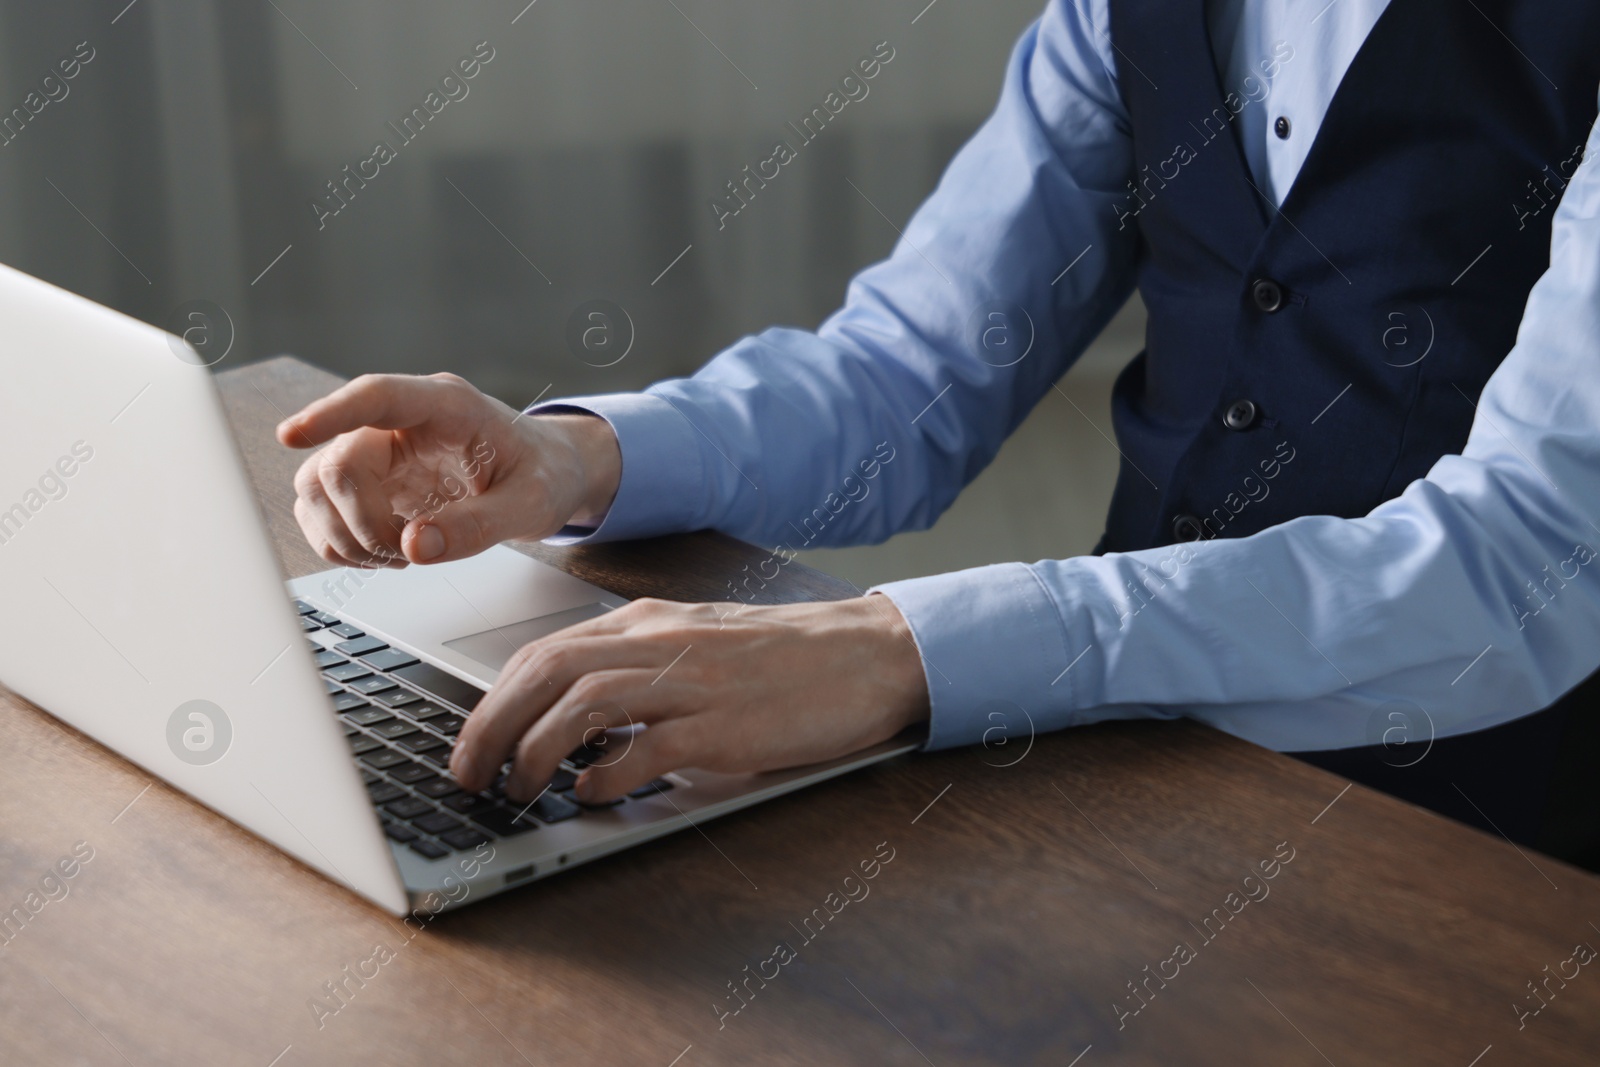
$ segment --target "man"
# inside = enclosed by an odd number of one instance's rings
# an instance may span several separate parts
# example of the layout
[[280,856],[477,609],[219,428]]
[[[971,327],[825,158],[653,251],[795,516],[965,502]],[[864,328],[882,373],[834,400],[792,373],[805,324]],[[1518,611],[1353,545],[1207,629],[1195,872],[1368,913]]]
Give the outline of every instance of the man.
[[[279,439],[297,447],[332,442],[300,470],[297,517],[330,562],[360,566],[444,562],[510,539],[602,540],[712,527],[773,546],[776,567],[796,545],[862,543],[931,524],[1138,285],[1150,312],[1147,349],[1119,379],[1113,410],[1123,465],[1099,554],[1065,560],[1006,564],[890,584],[850,602],[775,607],[639,603],[525,647],[465,727],[451,768],[466,787],[481,788],[512,758],[511,795],[533,796],[595,720],[648,724],[626,761],[584,772],[579,795],[614,797],[675,766],[760,770],[834,757],[928,718],[931,748],[978,742],[998,707],[1044,731],[1109,718],[1187,715],[1281,751],[1356,749],[1403,734],[1418,743],[1417,799],[1479,820],[1533,840],[1564,709],[1494,730],[1492,762],[1460,738],[1546,707],[1600,664],[1600,603],[1589,567],[1600,539],[1600,168],[1586,163],[1600,83],[1600,10],[1502,0],[1344,0],[1282,3],[1055,0],[1015,49],[997,112],[960,153],[889,259],[855,278],[845,306],[814,333],[778,328],[736,343],[693,377],[622,395],[545,403],[524,419],[451,376],[362,378],[284,422]],[[419,503],[476,455],[470,495],[435,511]],[[1385,770],[1367,756],[1349,774]]]

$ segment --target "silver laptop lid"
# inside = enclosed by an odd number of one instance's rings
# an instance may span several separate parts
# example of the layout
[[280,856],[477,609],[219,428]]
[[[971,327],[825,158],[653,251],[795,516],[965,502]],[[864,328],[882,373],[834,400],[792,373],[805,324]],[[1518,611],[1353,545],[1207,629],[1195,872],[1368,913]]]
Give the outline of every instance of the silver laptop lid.
[[183,343],[158,329],[0,265],[0,595],[0,683],[395,915],[407,911],[406,891],[313,666],[208,370],[181,356]]

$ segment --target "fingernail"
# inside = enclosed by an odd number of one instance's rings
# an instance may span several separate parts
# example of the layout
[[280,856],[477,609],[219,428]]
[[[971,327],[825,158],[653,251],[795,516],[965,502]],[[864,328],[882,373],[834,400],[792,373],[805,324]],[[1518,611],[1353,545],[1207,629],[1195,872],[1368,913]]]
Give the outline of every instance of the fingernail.
[[452,774],[458,782],[465,783],[473,778],[475,769],[471,758],[458,748],[452,757],[450,763]]
[[589,775],[583,774],[577,780],[573,789],[574,796],[580,801],[587,802],[594,799],[594,789]]
[[426,561],[436,558],[445,552],[445,539],[442,533],[435,525],[424,525],[419,528],[414,541],[414,549],[419,560]]

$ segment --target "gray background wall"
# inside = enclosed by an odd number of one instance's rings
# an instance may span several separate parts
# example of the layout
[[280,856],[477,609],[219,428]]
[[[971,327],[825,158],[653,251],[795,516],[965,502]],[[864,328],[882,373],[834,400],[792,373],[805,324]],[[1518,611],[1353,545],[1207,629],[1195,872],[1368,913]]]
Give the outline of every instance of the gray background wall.
[[[1007,54],[1041,0],[866,0],[475,0],[459,3],[285,0],[17,0],[0,8],[0,109],[19,107],[59,59],[87,40],[96,57],[0,151],[0,261],[170,329],[174,308],[200,298],[225,308],[234,333],[223,368],[288,351],[340,372],[455,370],[513,405],[544,396],[639,388],[663,376],[689,373],[736,337],[774,323],[813,327],[837,305],[850,274],[889,251],[896,233],[850,185],[852,181],[899,227],[936,182],[944,164],[993,106]],[[1138,348],[1143,316],[1135,303],[1061,385],[1072,401],[1053,393],[938,527],[870,548],[815,552],[809,562],[864,584],[997,560],[1069,555],[1093,546],[1116,467],[1105,400],[1110,376]],[[720,230],[708,203],[745,164],[755,162],[881,40],[896,50],[865,99],[852,105],[743,212]],[[603,297],[627,309],[637,336],[627,359],[606,369],[587,366],[565,344],[566,322],[581,302]],[[403,145],[386,123],[399,121],[481,40],[495,57],[414,141]],[[310,202],[383,138],[399,156],[320,229]]]

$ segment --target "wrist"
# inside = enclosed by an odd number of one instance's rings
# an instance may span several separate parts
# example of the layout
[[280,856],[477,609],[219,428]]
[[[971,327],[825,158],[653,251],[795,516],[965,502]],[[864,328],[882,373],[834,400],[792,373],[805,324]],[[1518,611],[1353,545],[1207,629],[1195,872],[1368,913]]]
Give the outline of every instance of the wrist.
[[928,720],[932,711],[926,674],[912,628],[891,598],[878,593],[871,593],[857,599],[879,636],[877,658],[881,675],[890,692],[890,709],[897,730]]
[[621,470],[620,446],[610,424],[602,417],[585,413],[538,415],[538,419],[560,433],[571,448],[576,468],[577,498],[567,524],[584,526],[598,526],[611,507],[620,484]]

